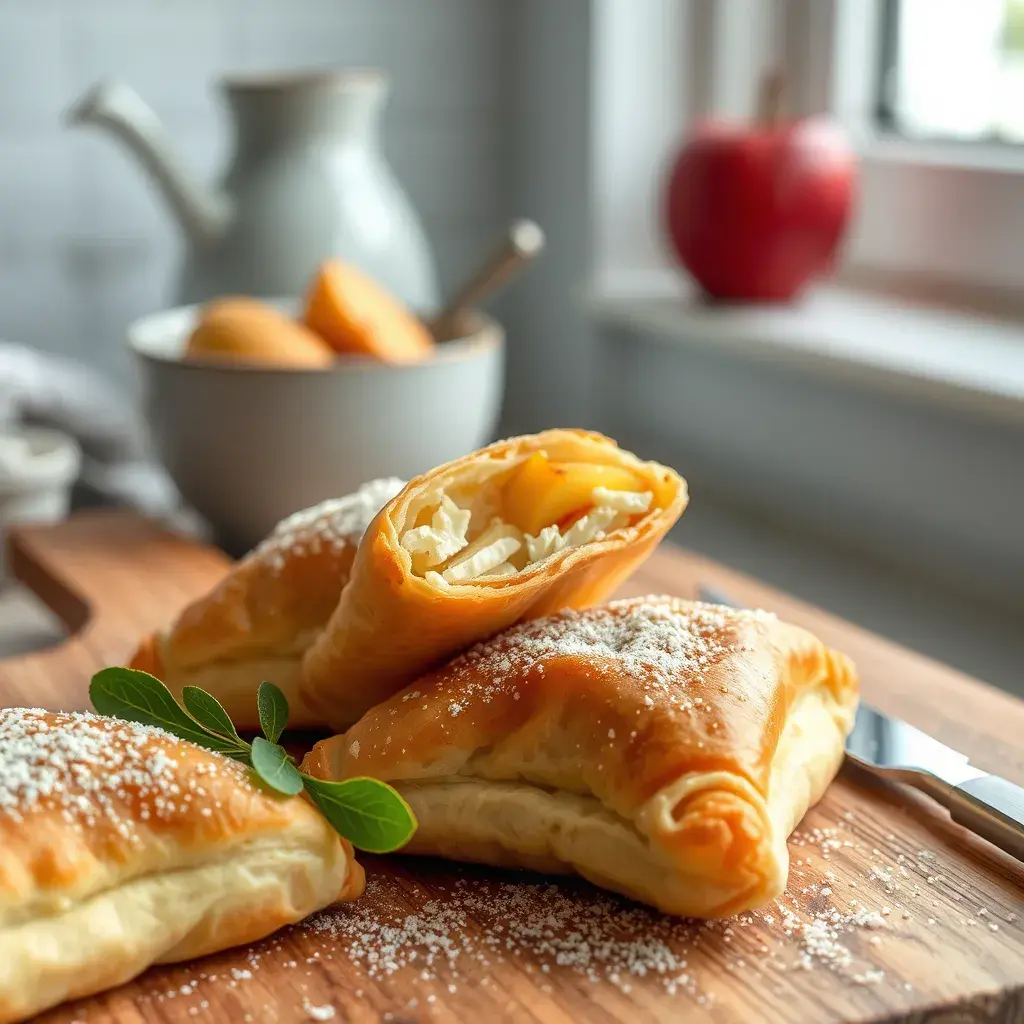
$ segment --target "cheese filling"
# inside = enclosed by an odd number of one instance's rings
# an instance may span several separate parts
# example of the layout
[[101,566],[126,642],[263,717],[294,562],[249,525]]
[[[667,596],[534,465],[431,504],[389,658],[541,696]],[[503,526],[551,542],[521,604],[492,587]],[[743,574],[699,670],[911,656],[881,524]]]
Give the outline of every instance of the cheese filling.
[[593,498],[595,505],[599,508],[608,508],[627,515],[635,515],[647,512],[651,505],[653,497],[652,492],[635,492],[611,490],[602,486],[598,486],[593,489]]
[[402,547],[411,554],[425,554],[427,566],[435,566],[445,562],[468,545],[467,535],[471,518],[471,512],[459,509],[446,494],[429,524],[408,530],[401,540]]
[[523,542],[513,537],[504,537],[496,540],[477,551],[476,553],[445,570],[442,574],[447,583],[465,582],[487,575],[499,565],[506,564],[509,557],[521,549]]
[[459,508],[446,494],[432,517],[430,524],[410,529],[401,538],[402,547],[412,555],[421,557],[424,579],[440,588],[487,579],[508,577],[554,554],[602,539],[610,532],[628,525],[631,517],[645,514],[652,506],[653,492],[620,491],[598,486],[591,491],[592,507],[563,530],[556,524],[544,526],[534,536],[496,517],[473,542],[467,541],[472,513]]

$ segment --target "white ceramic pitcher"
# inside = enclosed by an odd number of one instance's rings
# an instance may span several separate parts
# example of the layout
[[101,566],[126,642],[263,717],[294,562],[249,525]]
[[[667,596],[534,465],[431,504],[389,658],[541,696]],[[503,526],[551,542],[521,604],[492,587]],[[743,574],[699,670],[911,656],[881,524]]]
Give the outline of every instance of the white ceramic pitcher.
[[124,140],[157,182],[190,241],[176,290],[179,303],[198,302],[220,294],[297,295],[304,292],[321,260],[335,255],[353,262],[418,311],[435,310],[439,304],[435,265],[421,223],[383,156],[380,139],[381,118],[389,92],[389,77],[377,70],[224,77],[219,83],[228,103],[235,131],[234,151],[220,183],[212,188],[197,181],[176,157],[158,117],[130,87],[115,81],[96,85],[70,110],[69,121],[103,126]]

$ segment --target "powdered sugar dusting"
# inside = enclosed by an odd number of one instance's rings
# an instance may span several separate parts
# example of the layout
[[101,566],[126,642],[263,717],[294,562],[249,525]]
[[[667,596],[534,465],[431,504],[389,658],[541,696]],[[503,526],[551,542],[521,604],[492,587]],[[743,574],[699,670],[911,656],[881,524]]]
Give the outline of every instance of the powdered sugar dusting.
[[[878,910],[857,900],[843,907],[828,882],[831,869],[815,864],[819,882],[799,887],[812,858],[799,856],[789,891],[764,909],[721,920],[703,921],[668,916],[576,881],[522,881],[510,873],[455,867],[460,877],[453,879],[430,872],[425,886],[414,880],[371,876],[363,899],[317,913],[300,926],[302,933],[324,938],[331,957],[342,956],[371,979],[403,974],[434,991],[455,991],[498,973],[499,964],[511,964],[535,978],[542,989],[557,976],[576,975],[592,983],[609,983],[625,993],[642,984],[705,1006],[713,1002],[726,972],[751,971],[760,985],[789,971],[830,970],[858,985],[878,984],[886,975],[867,955],[876,942],[897,932],[885,919],[890,909],[879,903]],[[797,833],[800,845],[819,845],[817,836]]]
[[844,822],[833,828],[808,827],[792,836],[793,867],[787,892],[763,909],[721,920],[703,921],[668,916],[576,881],[523,881],[512,873],[466,867],[421,872],[427,882],[371,875],[363,899],[320,912],[300,926],[301,933],[324,938],[329,958],[342,956],[372,979],[402,974],[435,991],[453,991],[499,973],[499,965],[510,964],[535,977],[541,988],[557,975],[575,974],[593,983],[609,983],[626,993],[641,984],[702,1005],[712,1003],[726,973],[746,971],[756,975],[751,984],[772,984],[785,973],[826,969],[857,985],[875,985],[886,979],[883,969],[870,958],[877,944],[897,939],[900,930],[884,897],[867,894],[848,901],[830,864],[841,855],[847,871],[853,864],[845,854],[859,844]]
[[303,1010],[310,1019],[316,1021],[326,1021],[333,1020],[336,1015],[335,1007],[329,1004],[319,1005],[311,1003],[307,997],[303,1002]]
[[700,678],[727,653],[736,649],[736,631],[742,624],[772,622],[776,616],[766,612],[742,610],[672,598],[648,597],[619,601],[584,611],[568,610],[519,625],[475,647],[453,661],[449,669],[466,685],[467,696],[486,697],[496,688],[533,670],[543,671],[544,662],[561,657],[580,657],[592,662],[613,661],[617,671],[657,691],[672,692],[683,682]]
[[326,547],[338,549],[348,544],[357,544],[376,515],[406,484],[398,478],[382,478],[365,484],[352,494],[339,498],[329,499],[313,507],[297,512],[280,522],[270,534],[253,552],[251,556],[265,561],[277,571],[281,571],[289,554],[315,554]]
[[[195,796],[205,796],[205,783],[214,772],[225,771],[237,775],[239,785],[249,785],[233,763],[211,753],[211,762],[192,765],[187,781],[179,779],[173,748],[156,741],[181,742],[162,730],[86,713],[49,713],[39,709],[8,708],[0,711],[0,815],[19,823],[39,808],[57,808],[66,822],[79,827],[93,827],[102,820],[130,841],[135,838],[135,820],[168,819],[185,812]],[[130,800],[131,816],[122,813]]]
[[410,914],[391,911],[393,894],[387,881],[370,878],[362,900],[316,914],[302,926],[304,930],[342,943],[349,959],[373,978],[387,976],[403,969],[415,969],[423,982],[438,979],[440,972],[453,979],[447,990],[454,993],[463,972],[488,970],[494,963],[527,956],[540,962],[526,965],[527,973],[549,974],[554,967],[583,976],[592,982],[607,980],[628,993],[632,979],[658,974],[670,994],[685,990],[705,1001],[687,967],[686,950],[699,926],[693,922],[668,918],[614,897],[547,883],[521,884],[459,879]]

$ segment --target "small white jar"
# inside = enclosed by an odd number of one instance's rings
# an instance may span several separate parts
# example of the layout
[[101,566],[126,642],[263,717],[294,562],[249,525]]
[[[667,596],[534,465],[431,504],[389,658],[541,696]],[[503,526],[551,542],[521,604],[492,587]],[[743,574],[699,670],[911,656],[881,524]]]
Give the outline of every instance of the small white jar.
[[22,523],[47,523],[61,521],[68,513],[71,491],[80,471],[81,451],[76,441],[64,433],[49,428],[5,425],[0,431],[0,583],[5,582],[7,534],[12,525]]

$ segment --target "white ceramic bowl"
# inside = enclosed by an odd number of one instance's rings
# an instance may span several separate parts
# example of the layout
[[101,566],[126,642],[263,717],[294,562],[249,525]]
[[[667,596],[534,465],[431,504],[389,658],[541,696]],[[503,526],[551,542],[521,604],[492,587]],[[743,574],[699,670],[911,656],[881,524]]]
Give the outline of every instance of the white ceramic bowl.
[[78,444],[72,437],[53,429],[30,426],[17,426],[0,430],[0,584],[4,583],[6,571],[6,534],[11,526],[26,523],[54,523],[64,518],[68,512],[72,488],[81,468],[81,452]]
[[[431,360],[410,366],[391,366],[360,358],[342,359],[330,370],[297,370],[220,366],[180,360],[197,318],[198,305],[171,309],[136,320],[127,328],[128,343],[142,364],[144,406],[154,447],[185,499],[212,524],[221,543],[237,554],[259,542],[284,516],[328,498],[349,493],[368,479],[385,476],[411,477],[490,442],[499,417],[504,378],[504,334],[499,324],[475,312],[467,318],[465,337],[442,343]],[[295,300],[271,300],[290,314],[298,308]]]

